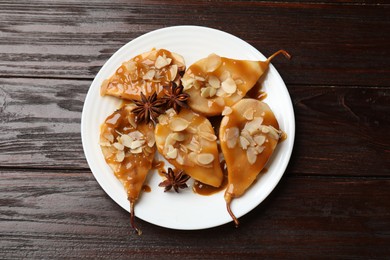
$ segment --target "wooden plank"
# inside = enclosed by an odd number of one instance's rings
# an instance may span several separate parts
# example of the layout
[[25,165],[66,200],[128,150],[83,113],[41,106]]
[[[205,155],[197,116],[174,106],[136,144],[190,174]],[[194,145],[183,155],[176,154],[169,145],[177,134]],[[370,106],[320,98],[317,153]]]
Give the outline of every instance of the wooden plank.
[[0,230],[0,249],[5,259],[18,258],[119,258],[154,259],[169,258],[212,259],[226,257],[243,259],[261,257],[286,258],[317,258],[322,255],[332,258],[386,258],[390,253],[388,245],[390,241],[390,178],[370,178],[284,177],[272,194],[263,203],[241,219],[241,225],[237,230],[232,223],[208,230],[192,231],[176,231],[158,227],[138,220],[144,234],[140,238],[132,233],[129,227],[128,213],[115,204],[102,190],[89,172],[36,171],[0,170]]
[[[296,140],[292,158],[288,172],[296,174],[371,176],[389,176],[390,148],[390,119],[387,109],[390,99],[390,88],[339,87],[299,86],[288,86],[293,101],[296,117]],[[0,167],[56,168],[81,169],[88,168],[81,146],[80,124],[81,112],[86,93],[89,87],[90,81],[43,79],[25,79],[0,79]]]
[[[267,56],[281,48],[288,50],[294,57],[290,62],[277,58],[274,63],[288,84],[347,85],[390,86],[390,62],[389,58],[390,34],[390,5],[372,4],[363,5],[356,1],[342,4],[332,1],[328,3],[248,2],[195,2],[169,1],[166,5],[160,1],[141,2],[115,1],[105,2],[73,1],[66,4],[50,1],[26,2],[16,1],[7,2],[1,1],[0,6],[0,76],[8,77],[93,78],[104,63],[116,50],[129,41],[149,31],[164,27],[185,24],[193,24],[211,27],[227,31],[249,42]],[[381,1],[373,1],[370,3],[381,3]]]

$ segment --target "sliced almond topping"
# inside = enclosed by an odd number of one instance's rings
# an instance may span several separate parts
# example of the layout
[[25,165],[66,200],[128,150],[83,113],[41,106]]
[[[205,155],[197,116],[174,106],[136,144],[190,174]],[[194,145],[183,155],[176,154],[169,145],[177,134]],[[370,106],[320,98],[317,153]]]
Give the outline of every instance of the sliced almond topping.
[[178,154],[178,150],[175,148],[170,149],[172,150],[168,150],[167,154],[166,154],[168,158],[173,159],[175,159],[176,158]]
[[169,122],[170,129],[174,131],[179,132],[184,130],[189,126],[190,122],[182,118],[177,117],[177,118],[172,119],[170,123]]
[[166,137],[165,144],[166,146],[170,145],[174,145],[176,142],[177,141],[173,138],[173,134],[175,133],[171,133]]
[[216,96],[221,97],[226,95],[226,93],[224,89],[222,88],[218,88],[216,94]]
[[174,81],[177,75],[178,70],[178,66],[176,64],[172,64],[174,65],[171,65],[169,70],[170,74],[170,80],[173,81]]
[[214,134],[207,132],[199,132],[200,137],[212,142],[213,141],[217,140],[217,138]]
[[111,147],[112,144],[108,141],[100,141],[99,144],[100,146],[107,147]]
[[172,60],[172,59],[169,58],[165,58],[161,56],[158,56],[155,62],[155,67],[158,69],[160,69],[170,64]]
[[200,146],[199,142],[195,139],[193,138],[190,143],[185,146],[189,149],[187,150],[190,150],[194,152],[199,152],[201,147]]
[[214,88],[210,87],[203,87],[205,88],[201,88],[201,97],[202,97],[206,98],[211,97],[210,91],[212,91],[210,90]]
[[273,139],[278,140],[279,140],[281,133],[281,131],[274,128],[274,127],[270,125],[268,126],[270,131],[269,130],[269,134]]
[[269,133],[270,130],[268,126],[262,126],[261,131],[266,134]]
[[179,152],[176,158],[176,160],[180,165],[184,165],[184,158],[183,157]]
[[136,140],[132,142],[130,148],[132,149],[136,149],[140,147],[144,144],[145,144],[145,140]]
[[226,93],[231,94],[236,92],[237,88],[235,81],[231,78],[228,78],[222,82],[221,85],[222,88]]
[[193,162],[197,163],[197,156],[198,154],[194,152],[190,152],[188,155],[188,159]]
[[135,121],[135,117],[134,116],[130,116],[129,115],[128,120],[131,126],[135,129],[137,128],[137,123]]
[[212,72],[216,70],[221,64],[222,63],[221,58],[221,57],[215,54],[210,54],[207,58],[206,68],[206,72]]
[[186,154],[188,154],[188,149],[185,145],[181,144],[179,144],[179,149]]
[[226,71],[223,71],[220,77],[220,79],[222,82],[229,78],[231,78],[231,75],[229,71],[225,70]]
[[253,108],[250,108],[246,110],[243,115],[245,119],[249,120],[253,120],[253,118],[254,112],[255,112]]
[[203,165],[207,165],[211,163],[214,159],[214,158],[213,154],[209,153],[202,153],[197,155],[197,160],[199,164]]
[[121,152],[120,150],[117,154],[116,152],[116,161],[118,162],[122,162],[124,160],[125,156],[125,154],[123,150]]
[[167,114],[169,118],[170,118],[177,114],[175,110],[173,108],[169,108],[171,109],[166,110],[166,116]]
[[137,147],[139,148],[129,150],[132,152],[130,153],[137,154],[142,153],[143,149],[142,147]]
[[211,75],[210,77],[209,75],[208,82],[210,85],[212,87],[217,89],[220,88],[221,84],[219,79],[215,76]]
[[180,142],[184,141],[185,137],[185,135],[181,133],[173,133],[171,134],[173,139]]
[[241,136],[239,137],[240,145],[245,151],[247,149],[250,144],[250,143],[245,137]]
[[251,134],[249,135],[253,135],[259,131],[260,131],[262,122],[263,122],[263,118],[261,117],[253,117],[255,118],[251,121],[247,122],[244,128]]
[[203,82],[204,80],[205,82],[205,78],[204,78],[200,76],[195,76],[195,80]]
[[156,71],[154,70],[149,70],[143,77],[144,80],[152,80],[154,77],[156,73]]
[[114,142],[114,136],[113,135],[109,133],[105,133],[104,135],[103,133],[103,137],[109,141],[110,143]]
[[130,148],[132,143],[134,140],[129,136],[124,134],[124,136],[123,134],[120,138],[120,142],[126,147]]
[[190,77],[188,78],[183,78],[181,79],[183,87],[183,90],[187,90],[191,88],[194,84],[195,79],[194,78],[190,78]]
[[261,146],[265,141],[266,137],[265,139],[265,136],[261,135],[258,135],[253,138],[257,145]]
[[250,164],[254,164],[256,162],[257,158],[257,152],[254,147],[249,147],[246,152],[247,157],[248,161]]
[[255,146],[256,144],[256,143],[253,139],[251,135],[248,131],[249,130],[243,129],[241,133],[241,136],[245,137],[249,142],[250,144],[250,146]]
[[191,126],[190,126],[188,127],[187,127],[186,131],[189,133],[194,134],[198,133],[198,131],[195,127]]
[[156,135],[152,134],[148,137],[147,141],[147,145],[150,147],[153,147],[155,143],[155,136]]
[[144,136],[140,131],[136,130],[136,131],[131,132],[127,135],[130,137],[134,140],[137,140],[143,138]]
[[239,134],[239,129],[237,127],[234,127],[226,129],[225,136],[225,138],[228,148],[234,148],[236,145]]
[[[214,99],[215,103],[222,107],[225,106],[225,101],[222,97],[218,97]],[[218,93],[219,88],[217,91]]]
[[135,62],[133,61],[127,61],[129,62],[124,62],[123,64],[128,71],[131,72],[136,70],[137,68],[137,66]]
[[232,109],[231,107],[225,106],[222,112],[222,114],[223,116],[231,114],[233,110]]
[[255,148],[257,153],[260,154],[262,153],[265,148],[264,146],[256,146]]
[[158,118],[158,120],[159,124],[163,125],[167,125],[169,121],[169,119],[168,115],[164,114],[161,114]]
[[113,144],[113,145],[116,149],[120,151],[124,150],[124,145],[120,143],[116,142],[114,143]]

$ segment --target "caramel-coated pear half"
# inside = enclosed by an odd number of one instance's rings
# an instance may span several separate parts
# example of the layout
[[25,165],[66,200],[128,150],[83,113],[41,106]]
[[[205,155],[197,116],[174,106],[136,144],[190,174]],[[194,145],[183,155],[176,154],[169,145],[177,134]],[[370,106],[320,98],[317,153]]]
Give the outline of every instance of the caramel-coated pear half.
[[186,109],[182,109],[178,115],[173,109],[169,109],[166,114],[160,115],[159,122],[156,126],[155,134],[157,149],[169,162],[177,168],[183,170],[194,179],[201,182],[218,188],[222,184],[223,175],[220,164],[217,143],[217,138],[211,124],[207,118],[203,116]]
[[180,82],[181,76],[185,69],[185,64],[182,56],[164,49],[159,49],[143,53],[134,57],[128,61],[124,62],[109,79],[104,80],[101,87],[101,96],[108,95],[128,100],[141,100],[140,92],[148,97],[155,91],[160,98],[164,93],[163,88],[165,86],[169,86],[170,82],[173,81],[178,85]]
[[100,145],[105,159],[107,163],[124,186],[130,203],[131,223],[132,227],[141,235],[141,231],[135,226],[134,219],[134,206],[141,192],[144,182],[149,171],[152,167],[152,164],[156,150],[154,135],[154,125],[151,123],[135,123],[135,116],[131,111],[133,108],[130,104],[119,109],[109,116],[101,126]]
[[221,115],[225,106],[231,106],[243,98],[246,94],[255,84],[268,68],[271,60],[277,55],[281,53],[290,59],[290,55],[285,50],[280,50],[271,56],[265,61],[237,60],[219,56],[214,53],[205,58],[201,59],[190,66],[182,78],[182,82],[185,92],[190,95],[188,103],[193,110],[208,116]]
[[228,173],[228,183],[224,197],[226,201],[228,211],[232,218],[237,226],[239,222],[230,209],[230,205],[232,198],[241,196],[252,184],[271,156],[279,140],[282,133],[279,129],[278,123],[273,113],[266,103],[253,99],[243,99],[231,107],[231,113],[223,117],[221,124],[219,133],[222,151],[226,162]]

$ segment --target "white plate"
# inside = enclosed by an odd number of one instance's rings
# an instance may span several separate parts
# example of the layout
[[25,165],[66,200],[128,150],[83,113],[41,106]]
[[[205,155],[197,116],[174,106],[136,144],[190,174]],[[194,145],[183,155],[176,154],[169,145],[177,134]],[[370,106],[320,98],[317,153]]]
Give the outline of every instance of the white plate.
[[[222,31],[198,26],[176,26],[153,31],[136,38],[119,49],[103,66],[93,81],[87,94],[82,114],[81,129],[83,146],[86,158],[94,176],[100,185],[109,196],[125,210],[129,211],[129,203],[124,189],[105,162],[99,144],[99,131],[101,123],[121,104],[121,100],[111,97],[100,97],[100,87],[103,80],[111,76],[122,63],[137,55],[155,48],[164,48],[182,55],[188,67],[197,60],[205,57],[212,53],[236,59],[265,60],[265,56],[243,40]],[[135,211],[136,217],[160,226],[175,229],[189,230],[202,229],[218,226],[232,221],[227,212],[222,192],[209,196],[203,196],[193,193],[191,189],[181,190],[179,195],[173,192],[163,192],[163,188],[157,186],[163,180],[158,174],[150,172],[147,182],[152,191],[143,193],[136,204]],[[288,138],[278,146],[276,151],[267,165],[268,171],[240,198],[234,199],[232,203],[232,209],[236,216],[240,217],[252,210],[266,198],[278,183],[286,168],[292,152],[295,132],[295,125],[293,108],[286,86],[275,68],[271,65],[263,84],[263,88],[267,93],[267,97],[264,101],[269,104],[279,122],[280,126],[287,134]],[[279,46],[274,46],[276,51]]]

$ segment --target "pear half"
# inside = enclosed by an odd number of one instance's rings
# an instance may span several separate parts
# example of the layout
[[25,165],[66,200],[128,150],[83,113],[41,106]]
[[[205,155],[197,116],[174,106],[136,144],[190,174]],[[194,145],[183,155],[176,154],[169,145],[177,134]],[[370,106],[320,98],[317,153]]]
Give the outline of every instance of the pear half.
[[136,56],[122,64],[109,79],[103,81],[100,92],[102,96],[107,95],[114,96],[122,99],[131,100],[140,100],[140,94],[142,93],[147,97],[156,92],[159,98],[164,94],[163,87],[165,86],[169,86],[171,81],[173,81],[179,85],[182,73],[185,71],[185,63],[182,56],[164,49],[155,49]]
[[230,206],[232,199],[241,196],[250,187],[266,164],[276,147],[282,134],[277,121],[272,111],[266,103],[253,99],[242,99],[231,107],[230,114],[225,115],[222,120],[219,132],[221,147],[227,165],[228,177],[228,184],[224,196],[228,211],[237,226],[239,222],[231,210]]
[[155,134],[157,149],[172,165],[179,169],[183,170],[194,179],[201,182],[218,188],[222,184],[223,174],[220,164],[217,143],[217,138],[211,124],[207,118],[188,109],[183,109],[177,114],[173,109],[169,109],[166,113],[162,115],[158,118],[159,122],[156,126]]
[[246,94],[255,84],[268,68],[271,60],[276,56],[281,53],[290,59],[290,55],[285,50],[279,50],[264,61],[237,60],[219,56],[214,53],[205,58],[199,60],[190,66],[182,78],[182,82],[185,92],[190,95],[188,103],[193,110],[207,116],[213,116],[221,114],[225,106],[231,106],[243,98]]
[[135,123],[135,115],[131,112],[134,106],[130,105],[125,105],[109,116],[101,126],[100,143],[101,149],[106,162],[113,171],[115,175],[121,182],[125,188],[130,203],[131,225],[139,235],[142,231],[136,227],[134,221],[134,209],[135,203],[138,199],[147,175],[152,167],[152,163],[155,155],[156,150],[154,134],[154,125],[151,123]]

